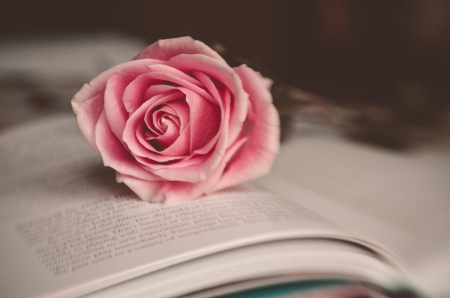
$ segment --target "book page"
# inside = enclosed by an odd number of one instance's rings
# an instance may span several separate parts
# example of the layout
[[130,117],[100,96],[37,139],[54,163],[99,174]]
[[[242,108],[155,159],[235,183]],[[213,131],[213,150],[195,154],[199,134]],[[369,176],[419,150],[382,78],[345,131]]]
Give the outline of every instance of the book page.
[[0,167],[3,171],[0,181],[0,239],[0,265],[1,269],[0,290],[2,297],[44,296],[67,297],[80,295],[196,257],[239,246],[265,241],[295,237],[339,237],[345,235],[338,230],[331,229],[328,222],[309,210],[290,201],[277,198],[270,194],[241,187],[217,193],[201,200],[179,205],[164,205],[148,203],[138,200],[128,188],[115,182],[114,171],[103,166],[100,158],[79,133],[73,117],[58,117],[6,131],[0,135]]
[[234,283],[246,282],[265,279],[263,286],[272,283],[281,283],[289,281],[315,281],[327,279],[341,280],[355,280],[385,287],[385,289],[396,289],[400,291],[399,285],[404,284],[404,277],[399,271],[376,258],[368,251],[360,246],[352,245],[348,242],[338,241],[331,241],[327,239],[293,239],[280,241],[260,243],[256,245],[242,247],[203,257],[154,272],[88,295],[89,298],[110,297],[168,297],[193,296],[185,293],[193,293],[207,289],[207,293],[203,293],[198,297],[216,297],[220,293],[213,293],[208,290],[223,286],[227,288]]
[[[369,236],[390,247],[405,260],[416,275],[419,282],[438,293],[450,293],[450,288],[447,281],[450,274],[450,149],[448,142],[424,144],[409,151],[392,151],[347,140],[318,124],[307,125],[300,119],[290,138],[283,144],[272,173],[260,181],[262,185],[271,186],[272,191],[283,191],[282,197],[297,198],[298,202],[340,225],[345,226]],[[306,189],[311,190],[314,194],[296,196]],[[315,194],[316,200],[311,199]]]

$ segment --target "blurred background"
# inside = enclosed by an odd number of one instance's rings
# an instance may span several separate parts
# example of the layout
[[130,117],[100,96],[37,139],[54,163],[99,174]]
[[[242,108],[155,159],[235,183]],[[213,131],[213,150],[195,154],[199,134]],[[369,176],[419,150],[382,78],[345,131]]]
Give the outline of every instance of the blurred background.
[[130,0],[126,1],[20,0],[3,0],[0,5],[0,125],[4,127],[48,112],[68,109],[71,97],[83,84],[101,71],[117,63],[130,59],[145,46],[159,39],[189,35],[209,44],[220,43],[231,53],[248,59],[264,68],[276,80],[328,98],[334,103],[350,106],[361,105],[388,108],[403,122],[446,134],[450,134],[450,2],[442,0],[360,1],[317,0],[311,1],[273,0],[244,0],[210,1],[192,0],[180,1],[168,0],[160,1]]

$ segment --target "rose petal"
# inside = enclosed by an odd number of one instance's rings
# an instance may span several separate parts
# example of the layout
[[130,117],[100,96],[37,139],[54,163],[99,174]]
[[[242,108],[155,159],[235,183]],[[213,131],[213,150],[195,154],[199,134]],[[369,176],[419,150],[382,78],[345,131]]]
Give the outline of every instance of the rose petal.
[[124,183],[141,199],[148,202],[159,203],[163,203],[166,199],[165,195],[159,188],[161,181],[153,182],[140,179],[133,176],[126,175],[116,171],[116,181],[119,183]]
[[[186,74],[180,71],[168,66],[160,64],[155,64],[149,68],[146,74],[137,77],[127,86],[123,95],[123,102],[128,112],[133,113],[145,100],[158,94],[166,92],[170,90],[167,85],[162,85],[160,84],[175,78],[177,78],[172,82],[182,85],[181,81],[186,81],[188,86],[194,85],[195,86],[201,86],[200,82]],[[153,76],[148,73],[167,73],[168,76],[159,75]],[[148,94],[150,88],[155,93]],[[196,89],[200,92],[205,92],[197,87]]]
[[220,189],[234,185],[263,175],[269,172],[274,159],[279,149],[279,121],[278,114],[275,108],[271,103],[271,96],[268,90],[264,87],[264,83],[261,77],[251,69],[244,65],[234,69],[241,78],[245,89],[249,93],[254,114],[258,116],[250,120],[251,129],[251,133],[248,137],[248,142],[241,150],[234,160],[231,160],[226,170],[222,176],[215,189]]
[[125,149],[111,130],[107,121],[104,111],[99,118],[96,127],[96,143],[103,160],[104,165],[110,167],[123,174],[133,176],[140,179],[153,180],[160,180],[161,178],[154,174],[143,169]]
[[[226,89],[218,87],[206,74],[200,72],[194,71],[193,73],[202,83],[206,88],[209,93],[216,99],[217,105],[220,111],[220,119],[226,119],[227,114],[229,119],[229,114],[228,109],[225,109],[224,106],[229,105],[230,101],[229,92],[228,93],[228,97],[224,95]],[[210,139],[208,143],[207,143],[201,148],[194,150],[192,154],[205,154],[210,151],[212,147],[216,142],[218,136],[220,135],[222,129],[221,126],[216,137]],[[228,123],[228,121],[224,121],[223,123]]]
[[224,61],[222,57],[216,52],[203,43],[199,41],[195,40],[190,37],[179,37],[181,38],[176,38],[164,40],[160,40],[154,43],[139,53],[133,60],[149,58],[162,60],[166,61],[173,57],[183,53],[196,54],[203,54],[218,60]]
[[128,116],[122,101],[122,96],[124,91],[126,87],[129,83],[134,78],[134,74],[127,73],[124,75],[120,75],[116,73],[110,76],[107,83],[104,96],[104,110],[112,131],[119,138],[121,138]]
[[202,85],[198,80],[179,70],[170,66],[161,64],[156,64],[149,67],[149,71],[151,72],[162,73],[170,74],[172,76],[188,82],[194,85],[201,87]]
[[223,107],[222,98],[220,95],[217,87],[213,82],[210,77],[203,73],[198,71],[192,71],[193,74],[202,84],[205,87],[209,94],[211,94],[214,99],[215,99],[217,103],[221,108],[222,109]]
[[[95,127],[99,118],[102,113],[104,109],[103,99],[104,97],[102,93],[100,93],[83,101],[76,101],[72,100],[72,108],[75,114],[78,125],[82,133],[88,142],[97,152],[99,151],[95,142]],[[82,89],[91,88],[91,87],[85,84]]]
[[209,143],[209,149],[215,143],[218,137],[220,130],[222,120],[221,117],[221,111],[218,106],[203,98],[197,94],[186,89],[183,89],[179,91],[186,93],[186,101],[189,105],[191,129],[191,146],[190,151],[192,152],[195,150],[202,149],[205,145]]
[[[191,90],[212,102],[215,102],[214,98],[207,92],[203,89],[196,85],[191,83],[192,82],[187,81],[168,73],[156,72],[152,72],[152,73],[145,74],[150,78],[156,79],[161,81],[173,83]],[[177,87],[179,86],[174,86]]]
[[213,170],[217,167],[223,157],[216,152],[210,154],[210,156],[207,155],[203,157],[205,160],[204,162],[188,166],[182,167],[174,167],[168,166],[157,168],[159,167],[154,167],[153,172],[157,175],[169,181],[178,181],[196,183],[206,180],[210,175]]
[[[179,87],[176,87],[169,85],[159,83],[159,84],[149,86],[145,93],[144,98],[148,99],[153,97],[155,96],[159,96],[166,93],[170,93],[172,91],[177,91]],[[138,108],[137,106],[136,109]]]
[[162,180],[163,181],[147,181],[130,176],[121,173],[117,173],[116,178],[117,182],[123,182],[141,198],[142,200],[150,202],[156,202],[169,204],[185,202],[201,196],[201,195],[210,193],[214,190],[215,186],[219,180],[226,165],[229,160],[242,145],[242,142],[236,142],[227,152],[220,163],[206,180],[194,183]]
[[144,168],[146,168],[150,171],[153,171],[157,169],[162,169],[166,168],[169,163],[171,168],[185,168],[193,165],[200,164],[204,163],[204,161],[208,160],[209,156],[208,155],[186,156],[170,157],[172,156],[161,156],[161,161],[164,157],[168,162],[156,162],[147,158],[139,157],[135,158],[140,161]]
[[[134,79],[125,89],[123,93],[122,100],[124,106],[127,112],[130,114],[134,113],[143,103],[153,96],[149,97],[146,93],[150,86],[160,83],[161,81],[148,76],[147,74],[142,74]],[[165,93],[163,92],[159,92],[158,95]]]

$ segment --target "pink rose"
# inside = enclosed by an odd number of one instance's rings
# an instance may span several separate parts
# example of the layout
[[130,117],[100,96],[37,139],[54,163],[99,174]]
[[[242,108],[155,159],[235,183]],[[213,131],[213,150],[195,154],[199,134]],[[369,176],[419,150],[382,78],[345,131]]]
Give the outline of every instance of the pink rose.
[[99,152],[105,165],[115,169],[117,182],[125,182],[142,200],[156,202],[179,202],[191,200],[203,195],[268,173],[279,147],[279,123],[277,111],[272,104],[272,99],[263,78],[256,72],[244,65],[233,69],[214,51],[204,44],[189,37],[158,41],[142,51],[132,61],[118,65],[100,74],[78,92],[71,102],[81,131],[92,147]]

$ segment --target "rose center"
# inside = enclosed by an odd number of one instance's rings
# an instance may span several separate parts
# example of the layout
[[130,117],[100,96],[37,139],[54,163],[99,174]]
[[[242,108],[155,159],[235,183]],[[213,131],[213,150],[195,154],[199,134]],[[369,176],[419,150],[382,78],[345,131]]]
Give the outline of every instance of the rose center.
[[166,123],[168,119],[170,118],[166,115],[161,118],[160,117],[159,124],[159,125],[162,131],[165,132],[167,131],[167,127],[168,127],[167,123]]
[[163,105],[159,106],[155,109],[148,111],[144,119],[145,125],[144,137],[149,144],[157,151],[160,152],[166,149],[172,145],[179,136],[180,132],[180,121],[179,117],[174,109],[169,105]]

